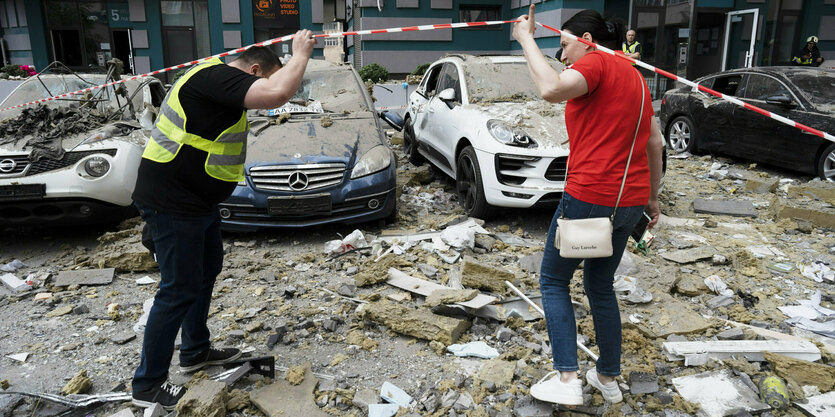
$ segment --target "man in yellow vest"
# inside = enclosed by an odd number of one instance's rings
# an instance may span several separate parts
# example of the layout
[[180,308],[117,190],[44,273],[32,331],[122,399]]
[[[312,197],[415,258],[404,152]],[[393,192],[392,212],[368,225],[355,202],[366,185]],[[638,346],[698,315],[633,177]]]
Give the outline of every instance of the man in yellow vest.
[[[622,52],[627,56],[640,61],[642,49],[642,45],[636,41],[636,31],[629,29],[626,34],[626,41],[622,45]],[[634,62],[632,65],[635,66]]]
[[817,36],[812,35],[806,39],[806,43],[795,56],[791,60],[794,65],[803,66],[820,66],[823,61],[823,59],[817,46],[818,40]]
[[133,199],[138,210],[150,229],[161,279],[145,329],[141,361],[132,381],[132,403],[140,407],[149,407],[158,402],[167,410],[172,410],[186,391],[183,387],[168,382],[168,372],[178,331],[182,330],[179,363],[181,371],[192,372],[210,365],[218,365],[237,359],[242,353],[237,349],[216,349],[211,347],[207,319],[215,280],[222,268],[223,250],[217,204],[229,197],[239,181],[243,181],[248,124],[245,110],[277,108],[287,102],[298,90],[315,43],[310,30],[302,30],[296,33],[292,46],[292,58],[282,68],[277,56],[265,47],[252,47],[227,66],[218,59],[210,60],[193,67],[176,81],[166,96],[140,163]]

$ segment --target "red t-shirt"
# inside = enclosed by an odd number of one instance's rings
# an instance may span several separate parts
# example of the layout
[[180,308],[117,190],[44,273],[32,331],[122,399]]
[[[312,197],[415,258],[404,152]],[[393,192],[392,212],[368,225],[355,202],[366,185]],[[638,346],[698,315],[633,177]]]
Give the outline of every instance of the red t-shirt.
[[589,93],[567,101],[565,113],[566,125],[570,143],[569,175],[566,191],[574,197],[587,203],[609,206],[615,206],[640,112],[641,89],[645,89],[644,110],[623,193],[619,206],[637,206],[647,204],[650,194],[650,176],[646,150],[653,114],[651,97],[642,76],[626,61],[600,51],[594,51],[584,56],[569,68],[581,73],[587,82]]

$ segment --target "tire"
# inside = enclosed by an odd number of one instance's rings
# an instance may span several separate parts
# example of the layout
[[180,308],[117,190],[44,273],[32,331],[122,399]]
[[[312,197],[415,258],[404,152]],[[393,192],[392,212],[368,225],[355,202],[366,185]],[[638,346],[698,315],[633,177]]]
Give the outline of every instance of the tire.
[[694,125],[690,118],[686,116],[677,116],[668,126],[666,136],[671,151],[676,154],[687,152],[694,154],[698,151],[695,132]]
[[487,203],[483,187],[483,183],[480,168],[475,151],[471,146],[467,146],[459,154],[456,161],[456,189],[460,203],[468,216],[487,220],[492,212],[492,207]]
[[828,146],[821,155],[817,163],[817,171],[818,175],[822,180],[835,181],[835,143]]
[[404,151],[410,163],[416,166],[422,165],[425,161],[424,157],[418,153],[417,141],[415,135],[412,121],[410,117],[406,116],[404,123],[403,135],[404,139]]
[[397,213],[398,215],[397,204],[395,200],[394,208],[393,206],[392,210],[389,214],[389,215],[384,218],[384,223],[387,225],[391,225],[397,223]]

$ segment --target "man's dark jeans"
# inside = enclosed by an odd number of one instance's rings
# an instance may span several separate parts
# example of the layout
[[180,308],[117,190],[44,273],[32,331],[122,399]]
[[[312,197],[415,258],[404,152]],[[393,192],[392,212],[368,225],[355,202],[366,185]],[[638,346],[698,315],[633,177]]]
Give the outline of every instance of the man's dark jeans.
[[210,347],[209,331],[206,325],[214,282],[222,268],[223,252],[220,228],[220,218],[217,211],[207,216],[177,216],[158,211],[137,201],[135,204],[143,218],[150,227],[161,275],[161,281],[146,325],[140,366],[136,370],[132,385],[135,392],[146,391],[166,380],[178,331],[182,327],[182,342],[180,350],[180,362],[192,360]]

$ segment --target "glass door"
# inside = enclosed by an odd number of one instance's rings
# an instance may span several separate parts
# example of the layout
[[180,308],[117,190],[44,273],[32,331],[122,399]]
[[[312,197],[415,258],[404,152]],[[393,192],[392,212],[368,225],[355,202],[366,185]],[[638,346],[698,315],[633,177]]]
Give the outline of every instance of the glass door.
[[738,11],[728,12],[726,19],[722,66],[722,70],[738,68],[749,68],[753,66],[754,60],[754,52],[757,35],[757,28],[759,20],[759,9],[750,9]]

